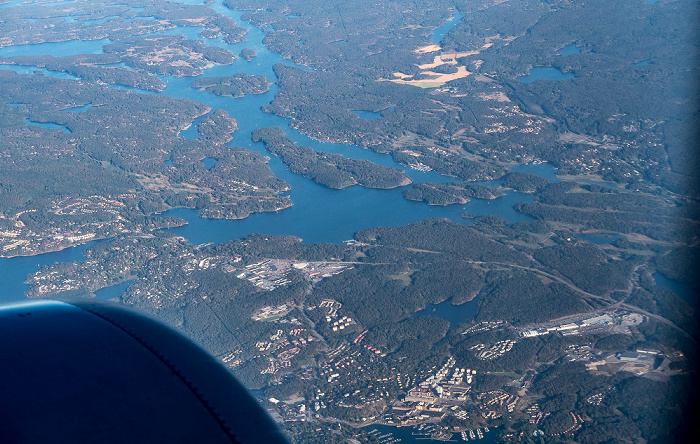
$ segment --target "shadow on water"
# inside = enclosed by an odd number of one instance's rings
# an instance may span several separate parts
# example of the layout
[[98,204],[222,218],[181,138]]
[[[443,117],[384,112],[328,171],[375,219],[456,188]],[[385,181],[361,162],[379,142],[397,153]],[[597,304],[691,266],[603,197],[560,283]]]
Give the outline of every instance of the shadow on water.
[[700,299],[700,291],[691,284],[686,283],[671,279],[658,272],[652,275],[656,285],[660,287],[668,289],[672,291],[696,310],[694,314],[697,319],[700,315],[697,310]]

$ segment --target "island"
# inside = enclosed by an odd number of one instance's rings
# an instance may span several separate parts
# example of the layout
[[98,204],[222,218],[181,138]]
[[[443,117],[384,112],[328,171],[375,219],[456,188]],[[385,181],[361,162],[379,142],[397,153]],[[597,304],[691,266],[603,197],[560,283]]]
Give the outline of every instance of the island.
[[291,140],[285,137],[285,133],[278,127],[268,127],[254,130],[252,134],[253,140],[263,142],[270,153],[280,157],[283,163],[293,172],[301,175],[329,188],[340,189],[354,185],[358,185],[368,188],[390,189],[411,184],[411,179],[398,169],[381,166],[366,160],[358,160],[344,157],[338,154],[316,151],[308,147],[298,146]]
[[192,82],[190,86],[195,89],[204,90],[218,96],[225,96],[238,98],[248,94],[263,94],[269,90],[270,81],[264,76],[259,74],[255,75],[248,75],[244,73],[239,73],[233,76],[219,77],[202,77]]
[[239,56],[249,62],[258,55],[257,54],[254,50],[253,50],[249,48],[243,48],[239,54]]
[[[192,101],[104,88],[100,85],[50,77],[20,75],[0,69],[0,109],[4,124],[0,131],[7,143],[2,150],[3,155],[16,160],[0,164],[3,186],[0,195],[0,220],[7,229],[0,232],[0,254],[4,256],[28,255],[58,250],[97,239],[112,237],[119,233],[148,231],[163,226],[143,217],[175,207],[195,208],[203,216],[215,218],[244,218],[253,212],[275,211],[292,206],[289,198],[281,194],[290,188],[287,183],[273,176],[264,157],[250,151],[225,145],[236,126],[235,121],[222,111],[211,111],[207,106]],[[191,140],[178,138],[179,131],[189,127],[201,115],[202,119],[198,126],[204,138]],[[217,159],[216,167],[208,170],[199,161],[205,157]],[[48,129],[39,126],[50,122],[61,130]],[[81,112],[65,111],[79,107]]]
[[503,194],[496,189],[481,185],[458,182],[449,182],[445,183],[419,183],[402,192],[403,197],[410,200],[427,202],[430,205],[437,205],[466,204],[472,198],[489,200],[497,198]]
[[[196,341],[252,390],[294,443],[394,443],[403,436],[449,440],[488,438],[496,442],[599,443],[689,442],[694,434],[698,325],[696,316],[700,171],[694,140],[698,122],[698,69],[687,54],[697,54],[697,1],[613,2],[603,0],[443,1],[208,0],[191,5],[167,0],[3,1],[0,42],[0,270],[22,276],[28,297],[97,297],[147,312]],[[355,212],[339,225],[362,218],[362,225],[335,243],[312,243],[284,221],[286,216],[319,217],[331,199],[361,199],[381,194],[388,210],[400,206],[449,217],[376,219]],[[166,211],[189,208],[191,226],[220,224],[195,218],[252,219],[230,223],[253,228],[222,230],[221,242],[196,245],[180,235],[186,221]],[[301,196],[285,180],[291,176],[302,191],[313,190],[317,212],[285,211]],[[85,245],[69,259],[12,259]],[[304,146],[305,136],[327,143],[322,151]],[[275,95],[236,96],[267,91],[274,80]],[[331,143],[354,144],[367,152]],[[272,225],[278,234],[259,233]]]

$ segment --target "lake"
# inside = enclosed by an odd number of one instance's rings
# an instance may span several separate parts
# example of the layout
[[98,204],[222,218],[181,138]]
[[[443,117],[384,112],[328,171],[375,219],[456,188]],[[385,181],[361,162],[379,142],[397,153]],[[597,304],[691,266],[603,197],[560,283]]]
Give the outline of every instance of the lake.
[[450,300],[448,300],[436,305],[427,304],[426,308],[418,312],[414,313],[413,317],[424,316],[433,316],[450,322],[449,328],[455,328],[462,323],[475,318],[479,299],[479,295],[470,301],[459,305],[453,305]]
[[442,26],[434,30],[431,36],[431,41],[435,43],[440,43],[448,32],[461,21],[464,16],[457,11],[455,11],[452,17]]
[[134,280],[129,280],[118,284],[103,288],[94,292],[97,299],[106,300],[117,298],[126,290],[126,288],[134,282]]
[[695,309],[695,315],[696,317],[700,316],[697,310],[700,299],[700,292],[690,284],[677,281],[669,278],[658,272],[652,275],[656,285],[659,287],[670,289]]
[[580,238],[588,241],[594,244],[598,245],[602,245],[609,244],[615,240],[619,239],[623,236],[619,235],[610,233],[583,233],[576,236]]
[[27,118],[25,121],[27,125],[39,126],[39,127],[47,129],[57,129],[61,130],[64,134],[69,134],[72,132],[64,125],[51,122],[39,122],[33,121]]
[[[441,217],[463,224],[474,223],[461,217],[462,213],[499,215],[510,222],[529,221],[530,217],[516,212],[512,206],[519,202],[531,201],[534,196],[510,191],[500,198],[492,200],[473,199],[465,205],[433,206],[404,199],[401,194],[405,187],[388,190],[369,189],[354,186],[339,190],[329,189],[301,176],[291,173],[277,157],[269,155],[262,143],[254,143],[249,136],[254,129],[269,126],[280,126],[294,142],[317,150],[339,154],[356,159],[365,159],[380,165],[402,169],[415,182],[443,182],[456,180],[431,171],[421,172],[398,164],[387,154],[381,154],[352,145],[315,141],[289,127],[287,119],[262,112],[261,107],[271,102],[277,89],[273,65],[279,63],[296,66],[263,46],[264,31],[250,25],[241,19],[242,12],[229,10],[218,0],[209,6],[248,29],[245,43],[228,44],[220,38],[208,40],[197,38],[198,27],[177,28],[179,32],[193,39],[203,40],[206,44],[225,48],[237,55],[244,47],[254,50],[258,55],[250,63],[237,56],[232,65],[215,66],[205,70],[202,76],[225,76],[240,72],[264,75],[273,83],[267,93],[239,98],[223,97],[191,88],[192,77],[157,76],[167,85],[160,95],[189,99],[207,104],[212,110],[223,109],[236,119],[238,127],[229,145],[246,148],[271,157],[269,165],[275,175],[289,183],[292,188],[289,194],[294,206],[274,213],[258,213],[242,220],[217,220],[200,218],[194,210],[176,209],[166,212],[161,216],[178,216],[190,222],[185,226],[169,230],[195,244],[224,242],[255,233],[294,235],[303,239],[305,243],[329,242],[338,244],[352,237],[356,231],[376,226],[397,227],[426,218]],[[31,258],[0,259],[0,284],[5,290],[0,300],[16,300],[24,298],[26,276],[37,271],[40,265],[85,259],[82,253],[87,245]],[[93,41],[72,41],[0,48],[0,56],[51,54],[55,55],[99,53],[108,39]],[[553,181],[555,170],[549,164],[516,166],[513,170],[542,174]],[[179,134],[184,138],[197,138],[196,123]],[[462,18],[457,13],[449,22],[453,27]],[[205,167],[212,167],[216,159],[203,159]],[[1,69],[17,67],[0,65]],[[62,125],[53,127],[67,131]],[[495,187],[503,181],[494,181]],[[87,110],[77,107],[76,112]],[[135,89],[113,86],[118,89]],[[202,4],[195,1],[186,3]]]
[[559,52],[559,56],[563,57],[575,54],[579,54],[581,49],[574,44],[570,44],[562,48],[557,52]]

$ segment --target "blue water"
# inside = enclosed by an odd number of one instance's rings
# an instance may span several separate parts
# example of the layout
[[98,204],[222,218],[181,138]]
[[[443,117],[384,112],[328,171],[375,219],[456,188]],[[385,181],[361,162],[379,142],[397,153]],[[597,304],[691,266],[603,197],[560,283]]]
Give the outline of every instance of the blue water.
[[435,43],[440,43],[448,32],[461,21],[464,16],[457,11],[455,11],[453,15],[445,24],[438,28],[434,30],[431,36],[431,41]]
[[556,176],[556,168],[552,164],[545,162],[535,164],[530,164],[516,165],[509,170],[512,172],[523,172],[535,175],[544,178],[553,183],[560,182],[560,181]]
[[[22,6],[23,4],[26,0],[11,0],[7,3],[0,4],[0,9],[4,8],[8,8],[18,6]],[[44,3],[39,6],[43,7],[47,7],[61,5],[67,5],[73,2],[72,0],[71,1],[57,2]]]
[[134,282],[134,280],[129,280],[118,284],[103,288],[94,292],[97,299],[106,300],[117,298],[122,295],[126,288]]
[[52,253],[47,253],[36,256],[26,257],[0,258],[0,298],[0,302],[7,302],[21,300],[25,299],[23,295],[27,288],[27,286],[24,282],[27,276],[37,272],[41,267],[57,263],[85,261],[87,259],[83,254],[84,251],[100,242],[94,241],[89,243],[79,246]]
[[479,296],[470,301],[459,305],[454,305],[448,300],[436,305],[427,305],[426,308],[413,314],[413,317],[422,316],[433,316],[450,322],[450,328],[454,328],[467,321],[475,318],[478,304]]
[[559,52],[559,56],[563,56],[562,57],[580,53],[580,48],[578,48],[575,44],[571,44],[562,48],[557,52]]
[[63,6],[69,5],[75,1],[73,0],[64,0],[66,1],[61,1],[42,3],[41,6],[44,7]]
[[0,9],[4,8],[8,8],[21,5],[21,4],[23,0],[12,0],[7,3],[1,4],[0,5]]
[[76,112],[81,113],[86,111],[93,106],[89,103],[82,106],[78,106],[64,109],[63,111],[68,112]]
[[377,226],[396,227],[427,218],[438,217],[447,218],[457,223],[468,224],[474,221],[462,218],[461,214],[466,212],[478,216],[486,214],[497,214],[512,222],[533,220],[527,216],[516,212],[512,207],[515,203],[532,200],[533,196],[511,192],[494,201],[473,200],[467,205],[455,205],[444,207],[429,206],[420,202],[408,201],[401,196],[402,189],[388,190],[376,190],[359,187],[350,187],[343,190],[332,190],[319,185],[304,187],[304,194],[294,194],[294,182],[285,177],[281,177],[291,183],[293,207],[274,213],[257,213],[241,220],[223,220],[199,218],[195,210],[185,209],[176,209],[165,212],[162,216],[176,216],[188,221],[188,225],[168,230],[174,234],[182,236],[193,244],[218,243],[239,238],[252,233],[262,233],[278,235],[293,235],[302,238],[305,243],[338,243],[351,238],[356,231]]
[[700,292],[692,286],[693,285],[677,281],[669,278],[662,274],[657,272],[652,275],[656,285],[659,287],[670,289],[689,304],[696,309],[695,315],[697,318],[700,314],[697,310],[698,304],[700,300]]
[[[188,221],[188,225],[170,230],[196,244],[232,240],[254,233],[282,234],[300,236],[306,243],[329,242],[338,243],[351,238],[356,231],[375,226],[397,227],[425,218],[443,217],[465,225],[474,222],[461,217],[462,213],[471,213],[475,215],[496,214],[511,222],[532,220],[527,216],[516,212],[513,207],[516,203],[533,199],[533,195],[525,195],[510,191],[498,199],[484,200],[474,199],[467,204],[436,207],[404,199],[401,194],[404,188],[389,190],[376,190],[354,186],[339,190],[329,189],[289,171],[276,156],[271,156],[268,164],[276,176],[288,182],[292,188],[289,194],[294,206],[274,213],[254,214],[244,220],[216,220],[199,218],[195,210],[177,209],[166,212],[164,216],[178,216]],[[249,48],[259,54],[251,63],[237,57],[232,65],[212,67],[204,71],[204,76],[223,76],[238,72],[264,75],[274,83],[267,93],[239,98],[221,97],[191,88],[192,77],[157,76],[167,84],[161,95],[189,99],[207,104],[213,109],[222,109],[237,120],[238,129],[233,133],[232,145],[253,150],[264,156],[270,156],[263,144],[251,142],[250,134],[253,129],[269,126],[281,126],[293,142],[318,150],[339,154],[356,159],[365,159],[380,165],[402,169],[415,182],[442,182],[456,180],[436,173],[412,170],[398,164],[387,154],[381,154],[352,145],[315,141],[288,127],[287,119],[262,112],[260,108],[271,101],[277,91],[276,80],[272,66],[277,63],[292,64],[278,54],[270,52],[263,44],[264,31],[249,25],[241,19],[242,12],[228,10],[217,0],[211,7],[249,29],[244,43],[228,44],[219,39],[204,40],[206,44],[220,46],[237,55],[244,48]],[[72,261],[85,248],[79,247],[41,256],[26,262],[14,259],[0,259],[0,285],[11,293],[10,299],[20,299],[25,287],[23,283],[26,275],[36,271],[36,263]],[[29,50],[34,54],[47,54],[51,53],[76,54],[98,51],[107,40],[82,42],[76,41],[2,48],[0,55],[12,55]],[[196,38],[199,28],[186,27],[181,29],[189,38]],[[536,170],[552,167],[528,165],[518,168],[538,174]],[[173,163],[165,159],[165,165]],[[130,90],[134,88],[117,87]]]
[[47,123],[33,121],[27,118],[25,121],[28,125],[33,125],[41,127],[47,129],[60,129],[63,133],[68,134],[73,133],[65,125],[57,124],[58,123],[46,122]]
[[609,244],[615,240],[620,239],[622,236],[616,234],[608,233],[583,233],[575,236],[597,245],[604,245]]
[[86,54],[98,54],[102,53],[102,46],[112,43],[109,39],[104,38],[99,40],[83,41],[72,40],[63,42],[50,42],[38,44],[28,44],[9,46],[0,48],[0,56],[8,57],[17,56],[46,55],[52,55],[55,57]]
[[368,119],[372,120],[379,119],[382,117],[381,113],[377,112],[365,111],[356,110],[352,110],[353,113],[357,115],[362,119]]
[[194,122],[191,126],[186,129],[182,130],[178,133],[178,137],[182,139],[189,139],[191,140],[196,139],[200,136],[196,128],[196,124]]
[[75,80],[79,79],[75,76],[64,72],[48,70],[44,68],[38,68],[34,66],[28,65],[0,65],[0,69],[10,70],[15,72],[19,74],[32,74],[41,73],[42,76],[64,79]]
[[539,80],[565,80],[574,78],[576,76],[572,73],[562,73],[558,68],[550,67],[536,67],[529,70],[529,75],[517,77],[516,80],[522,83],[530,83]]
[[205,157],[205,158],[201,160],[201,162],[204,166],[206,170],[210,170],[217,162],[217,159],[208,157]]

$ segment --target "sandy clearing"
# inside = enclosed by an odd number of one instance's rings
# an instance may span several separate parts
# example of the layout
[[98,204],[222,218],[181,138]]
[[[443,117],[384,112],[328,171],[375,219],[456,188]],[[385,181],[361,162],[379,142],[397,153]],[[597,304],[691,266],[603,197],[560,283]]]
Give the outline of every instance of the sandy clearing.
[[478,96],[484,100],[495,100],[499,102],[509,102],[511,101],[504,92],[496,92],[491,94],[483,93],[482,93]]
[[454,60],[458,58],[470,56],[475,55],[477,55],[481,52],[478,50],[474,50],[472,51],[461,51],[463,52],[451,51],[443,52],[441,56],[443,60],[451,59]]
[[434,61],[431,63],[419,65],[417,65],[419,69],[424,70],[434,68],[443,65],[447,63],[453,64],[457,62],[453,61],[454,60],[446,61],[441,57],[443,56],[435,56]]
[[391,82],[410,85],[425,88],[439,87],[450,81],[464,78],[472,74],[463,66],[459,66],[457,72],[452,74],[443,74],[430,71],[421,72],[424,74],[435,76],[436,77],[430,79],[416,80],[392,79]]
[[431,44],[433,45],[429,45],[422,47],[421,47],[413,51],[413,52],[417,53],[422,54],[439,51],[442,50],[440,46],[436,44]]
[[446,64],[457,64],[457,58],[465,57],[479,54],[481,51],[466,51],[464,52],[448,51],[435,56],[433,62],[427,64],[417,65],[421,70],[429,69]]

